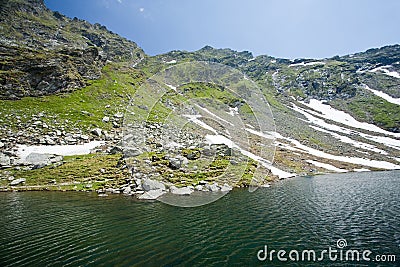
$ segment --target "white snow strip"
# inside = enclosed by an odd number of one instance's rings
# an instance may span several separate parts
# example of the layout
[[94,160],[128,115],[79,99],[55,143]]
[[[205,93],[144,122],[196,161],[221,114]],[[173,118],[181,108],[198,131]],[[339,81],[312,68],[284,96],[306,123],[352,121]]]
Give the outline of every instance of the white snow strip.
[[270,170],[272,174],[277,176],[280,178],[288,178],[296,176],[296,174],[283,171],[276,167],[272,166],[271,162],[243,149],[242,149],[238,146],[232,141],[224,136],[218,135],[206,135],[206,141],[210,144],[224,144],[231,148],[236,148],[244,155],[260,163],[265,167]]
[[165,85],[167,86],[173,90],[176,91],[177,89],[175,86],[168,84]]
[[374,73],[380,71],[389,76],[397,78],[400,78],[400,74],[398,72],[394,71],[390,71],[387,69],[393,67],[390,65],[386,65],[388,66],[384,66],[378,67],[372,70],[369,71]]
[[369,140],[375,141],[375,142],[386,145],[387,146],[395,149],[400,150],[400,140],[394,139],[389,137],[379,136],[375,136],[367,134],[361,133],[357,133],[361,136]]
[[185,117],[189,119],[189,121],[190,121],[200,126],[205,129],[210,131],[216,134],[217,134],[217,131],[213,128],[202,121],[198,119],[202,117],[201,115],[182,115]]
[[271,132],[265,133],[254,130],[253,129],[245,128],[245,130],[255,135],[268,139],[275,139],[277,135],[277,133],[275,132]]
[[232,116],[239,115],[238,108],[239,107],[235,107],[233,108],[229,107],[229,111],[228,114]]
[[356,141],[346,136],[343,136],[338,134],[321,128],[311,125],[310,127],[318,131],[330,134],[330,135],[344,143],[346,143],[350,144],[355,147],[360,148],[367,150],[372,151],[386,155],[388,154],[386,151],[379,149],[375,146],[370,144],[365,143]]
[[340,156],[333,155],[313,148],[311,148],[302,144],[298,141],[290,138],[284,138],[289,141],[297,147],[303,150],[307,153],[318,157],[349,163],[361,165],[378,168],[385,169],[400,169],[400,165],[397,165],[389,162],[383,161],[374,160],[363,158],[352,157]]
[[317,111],[321,112],[321,116],[327,119],[349,126],[375,132],[381,133],[398,137],[400,137],[400,133],[393,133],[382,129],[372,124],[357,121],[357,120],[347,113],[343,111],[337,110],[329,105],[325,104],[321,101],[315,99],[311,99],[309,103],[301,102],[305,105]]
[[213,117],[228,124],[232,126],[234,126],[234,124],[224,119],[210,111],[206,108],[202,107],[198,105],[196,105],[198,108],[204,111],[209,114]]
[[358,172],[369,172],[370,170],[369,169],[361,168],[359,169],[353,169],[353,171]]
[[328,123],[321,119],[317,118],[310,114],[311,113],[315,113],[315,112],[303,109],[299,107],[294,104],[291,105],[293,105],[292,109],[302,114],[306,117],[308,121],[325,129],[332,131],[341,132],[339,133],[358,135],[363,137],[369,140],[386,145],[386,146],[400,150],[400,140],[395,139],[388,137],[379,136],[375,136],[358,132],[359,131],[353,131],[346,128],[331,124]]
[[305,66],[320,65],[324,65],[325,63],[326,62],[317,61],[315,62],[307,62],[309,63],[302,62],[294,64],[290,64],[289,67]]
[[366,85],[365,88],[370,91],[377,96],[382,98],[391,103],[395,104],[400,105],[400,98],[394,98],[387,94],[377,90],[372,89]]
[[95,148],[104,144],[104,141],[94,141],[80,145],[49,145],[37,146],[17,145],[17,155],[21,160],[25,160],[27,156],[32,153],[45,154],[52,154],[64,156],[80,155],[89,154],[91,150]]
[[342,173],[347,172],[348,172],[347,170],[338,168],[330,164],[323,163],[316,161],[310,160],[308,160],[306,161],[318,167],[333,171]]
[[352,131],[346,128],[331,124],[330,124],[326,122],[322,119],[316,117],[310,114],[311,113],[313,113],[313,111],[306,111],[306,110],[299,107],[294,104],[292,109],[302,114],[306,117],[308,121],[312,123],[320,126],[326,129],[330,130],[347,134],[351,134]]

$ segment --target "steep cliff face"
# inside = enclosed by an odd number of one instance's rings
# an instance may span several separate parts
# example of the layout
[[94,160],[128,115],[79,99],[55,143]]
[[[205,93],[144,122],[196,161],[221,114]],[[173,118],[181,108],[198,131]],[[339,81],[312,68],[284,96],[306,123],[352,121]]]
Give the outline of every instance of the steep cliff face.
[[87,79],[97,79],[100,75],[101,68],[109,61],[117,62],[128,61],[134,64],[141,60],[144,56],[144,52],[136,44],[109,31],[98,23],[93,25],[85,21],[76,18],[70,19],[57,12],[53,12],[46,8],[42,0],[1,0],[0,5],[0,99],[13,99],[25,96],[33,96],[44,95],[73,90],[84,86]]

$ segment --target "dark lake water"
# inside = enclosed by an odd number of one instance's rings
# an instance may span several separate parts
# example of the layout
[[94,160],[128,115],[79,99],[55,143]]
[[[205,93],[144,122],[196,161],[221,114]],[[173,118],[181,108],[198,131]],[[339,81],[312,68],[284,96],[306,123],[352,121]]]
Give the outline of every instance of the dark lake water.
[[[158,201],[150,202],[137,201],[131,197],[113,196],[102,198],[90,193],[46,192],[0,193],[0,266],[400,266],[400,171],[384,172],[358,173],[297,178],[277,183],[270,188],[260,189],[252,193],[245,190],[235,190],[217,201],[207,205],[194,208],[183,208],[167,205]],[[274,254],[272,263],[269,259],[260,262],[256,254],[266,246],[268,250],[287,250],[286,259],[290,250],[315,250],[318,257],[322,250],[330,248],[340,250],[337,246],[337,239],[345,239],[348,245],[341,250],[344,254],[348,249],[369,250],[373,252],[367,257],[374,261],[377,255],[395,255],[397,262],[388,263],[329,260],[327,255],[322,262],[295,261],[281,262]]]

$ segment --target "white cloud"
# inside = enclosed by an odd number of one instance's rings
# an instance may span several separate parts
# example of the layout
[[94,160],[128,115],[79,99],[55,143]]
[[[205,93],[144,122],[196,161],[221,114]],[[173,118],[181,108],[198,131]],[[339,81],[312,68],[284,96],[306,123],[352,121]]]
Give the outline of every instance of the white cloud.
[[121,5],[122,1],[123,0],[117,0],[119,4],[120,3]]
[[142,7],[140,8],[139,9],[140,12],[144,12],[145,9]]

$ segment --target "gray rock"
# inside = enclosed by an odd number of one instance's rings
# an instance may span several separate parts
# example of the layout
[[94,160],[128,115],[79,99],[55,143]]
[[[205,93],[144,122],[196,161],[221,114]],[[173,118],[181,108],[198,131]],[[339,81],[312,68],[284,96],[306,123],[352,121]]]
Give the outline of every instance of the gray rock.
[[128,186],[124,188],[123,193],[123,194],[130,195],[132,192],[132,190],[130,186]]
[[172,194],[181,195],[191,195],[189,194],[193,193],[193,189],[186,187],[178,188],[174,186],[172,186],[170,187],[170,191]]
[[154,200],[166,193],[166,192],[160,189],[155,189],[157,190],[151,190],[146,192],[138,197],[138,199],[145,200]]
[[182,165],[182,164],[181,160],[177,158],[170,158],[169,161],[169,167],[172,169],[180,169]]
[[18,179],[12,180],[10,184],[11,186],[15,186],[21,184],[21,183],[25,183],[26,181],[26,179],[24,178],[20,178]]
[[218,184],[214,183],[210,185],[210,184],[205,185],[205,188],[212,192],[216,192],[219,191],[220,188],[219,188]]
[[22,164],[27,165],[33,165],[35,169],[36,168],[41,168],[47,165],[54,163],[59,162],[63,160],[63,158],[64,157],[51,154],[45,154],[35,153],[31,153],[26,157],[24,161],[22,161]]
[[142,154],[142,150],[141,152],[139,149],[131,147],[124,147],[123,149],[124,157],[127,158],[134,157],[139,155]]
[[107,116],[104,116],[102,120],[103,122],[108,123],[110,120],[111,119]]
[[165,190],[166,189],[164,184],[158,181],[150,179],[143,179],[142,182],[141,187],[142,185],[143,190],[147,191],[161,189],[161,190]]
[[227,192],[232,190],[233,188],[227,184],[226,183],[222,186],[221,187],[221,192]]
[[124,114],[120,112],[117,113],[113,115],[115,116],[113,117],[118,118],[123,118],[124,116]]
[[177,156],[176,158],[180,160],[181,161],[181,165],[186,166],[189,162],[189,161],[186,157],[182,156]]
[[0,153],[0,166],[9,166],[10,164],[10,157],[2,153]]
[[197,185],[196,187],[195,185],[195,190],[200,191],[204,190],[203,189],[203,186],[201,185]]
[[102,130],[99,128],[95,128],[91,130],[91,133],[99,137],[102,135]]

